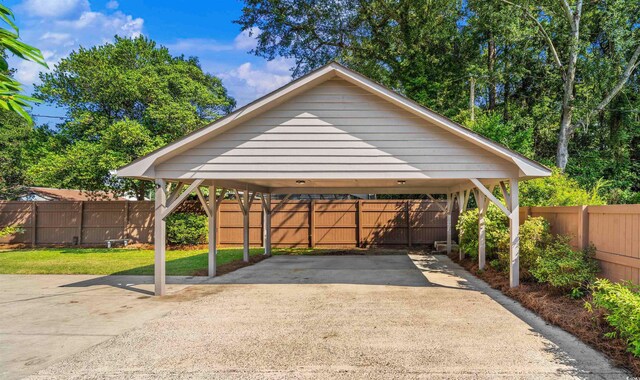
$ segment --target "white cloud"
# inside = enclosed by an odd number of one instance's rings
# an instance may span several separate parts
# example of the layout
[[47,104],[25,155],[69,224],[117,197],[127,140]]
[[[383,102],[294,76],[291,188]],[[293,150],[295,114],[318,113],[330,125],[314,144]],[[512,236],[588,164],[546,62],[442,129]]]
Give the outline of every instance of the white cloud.
[[269,72],[281,74],[286,74],[290,77],[291,73],[291,69],[294,63],[294,59],[289,59],[282,57],[278,57],[274,59],[266,62],[266,67]]
[[[41,49],[50,68],[71,52],[82,46],[88,47],[112,41],[114,35],[126,37],[136,37],[142,33],[144,22],[143,18],[135,18],[120,11],[107,14],[101,12],[91,11],[88,1],[54,0],[27,0],[17,8],[17,18],[21,20],[21,36],[24,41]],[[47,70],[41,66],[14,58],[10,58],[10,66],[17,68],[16,77],[22,83],[29,85],[38,81],[38,72]],[[40,12],[31,12],[32,7],[41,6]],[[52,3],[57,3],[59,7],[57,14],[53,9]]]
[[120,6],[119,5],[118,1],[112,0],[108,2],[107,1],[106,8],[109,9],[116,9]]
[[234,49],[234,45],[222,43],[216,40],[203,38],[188,38],[184,39],[179,39],[172,43],[166,44],[162,44],[175,54],[184,54],[188,55],[203,52],[216,52],[229,51]]
[[39,38],[44,44],[56,46],[72,46],[74,43],[74,37],[69,33],[46,32]]
[[66,17],[71,17],[89,10],[90,6],[88,0],[26,0],[19,6],[19,10],[24,10],[32,17],[52,18],[54,19]]
[[251,62],[246,62],[231,70],[218,74],[229,91],[231,95],[235,97],[239,106],[246,104],[270,92],[283,86],[291,81],[291,75],[289,71],[291,65],[290,61],[282,59],[275,63],[272,61],[265,64],[264,68],[256,68]]
[[189,38],[177,39],[174,43],[162,44],[175,54],[187,54],[185,55],[213,52],[242,51],[243,53],[254,48],[257,44],[255,37],[261,32],[257,27],[250,30],[241,32],[234,38],[233,43],[219,41],[214,39],[204,38]]
[[247,30],[243,31],[235,37],[234,42],[234,47],[239,50],[246,50],[246,51],[254,49],[257,45],[257,40],[256,38],[261,32],[260,28],[254,27]]

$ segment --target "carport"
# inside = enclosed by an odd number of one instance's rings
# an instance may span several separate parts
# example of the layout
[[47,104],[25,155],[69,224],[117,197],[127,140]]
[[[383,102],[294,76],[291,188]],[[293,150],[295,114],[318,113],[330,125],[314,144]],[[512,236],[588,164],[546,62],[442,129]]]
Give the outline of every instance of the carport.
[[[207,214],[209,222],[209,277],[216,274],[216,223],[217,207],[228,192],[233,192],[243,213],[244,260],[249,261],[249,208],[254,201],[261,201],[264,212],[264,254],[271,253],[271,214],[292,194],[406,194],[445,195],[446,207],[439,204],[447,215],[447,251],[451,251],[451,215],[455,201],[463,212],[472,193],[479,208],[479,267],[485,267],[485,235],[484,216],[490,201],[510,218],[510,283],[513,288],[519,284],[519,215],[518,182],[551,175],[549,169],[442,116],[363,76],[336,63],[330,63],[247,105],[219,120],[145,156],[118,170],[118,176],[155,181],[155,295],[165,294],[165,219],[192,193],[196,193]],[[272,194],[284,194],[283,201],[272,204]],[[497,187],[502,192],[505,202],[500,201],[493,193]],[[203,192],[202,187],[208,187],[208,197]]]

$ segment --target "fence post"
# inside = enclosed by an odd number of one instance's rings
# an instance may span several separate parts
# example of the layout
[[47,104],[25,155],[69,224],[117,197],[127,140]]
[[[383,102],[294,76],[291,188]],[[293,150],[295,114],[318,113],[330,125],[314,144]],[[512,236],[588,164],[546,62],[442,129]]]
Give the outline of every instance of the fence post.
[[405,216],[407,228],[407,244],[410,248],[412,245],[412,237],[411,228],[412,230],[410,216],[411,201],[407,200],[405,203]]
[[577,239],[578,249],[586,249],[589,245],[589,221],[588,206],[580,206],[578,213],[578,226]]
[[356,205],[357,209],[356,222],[356,246],[362,248],[364,247],[363,235],[362,230],[362,200],[358,198]]
[[315,204],[315,200],[312,199],[309,204],[309,246],[312,248],[316,247],[315,246],[315,217],[316,211]]
[[128,232],[129,216],[129,201],[127,200],[124,205],[124,225],[123,238],[127,240],[129,236]]
[[35,201],[33,201],[31,205],[32,219],[32,231],[31,246],[34,247],[37,245],[37,205]]
[[84,201],[80,201],[79,209],[78,222],[78,245],[82,245],[82,235],[83,223],[83,219]]

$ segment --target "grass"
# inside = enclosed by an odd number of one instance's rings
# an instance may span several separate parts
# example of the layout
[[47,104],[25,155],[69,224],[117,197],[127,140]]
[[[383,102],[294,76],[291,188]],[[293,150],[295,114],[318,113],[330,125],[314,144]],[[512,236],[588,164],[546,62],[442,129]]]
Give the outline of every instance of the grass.
[[[153,275],[154,251],[145,249],[115,248],[110,249],[102,248],[44,248],[42,249],[20,249],[0,252],[0,274],[83,274],[106,275],[110,274],[133,275]],[[166,254],[166,267],[167,275],[192,275],[199,270],[207,269],[207,250],[168,250]],[[237,260],[242,260],[242,248],[220,248],[218,252],[217,261],[218,266]],[[250,256],[263,254],[262,248],[250,249]]]
[[[19,249],[0,251],[0,274],[81,274],[104,275],[116,274],[121,275],[152,275],[154,271],[154,251],[149,249],[121,248],[42,248],[40,249]],[[177,275],[190,276],[207,269],[207,249],[188,249],[186,250],[168,250],[166,254],[166,269],[167,275]],[[273,248],[273,255],[346,254],[388,254],[398,250],[390,250],[378,249],[374,250],[358,249],[343,250],[302,248]],[[242,248],[219,248],[217,259],[218,266],[242,259]],[[253,248],[249,250],[251,256],[263,254],[263,248]]]

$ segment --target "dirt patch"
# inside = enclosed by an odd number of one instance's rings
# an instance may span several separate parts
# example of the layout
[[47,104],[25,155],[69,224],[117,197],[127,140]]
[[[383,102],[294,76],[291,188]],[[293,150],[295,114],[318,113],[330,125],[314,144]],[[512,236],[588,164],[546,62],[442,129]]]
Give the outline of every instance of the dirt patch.
[[510,288],[508,276],[488,266],[482,272],[478,268],[478,264],[470,259],[466,258],[460,262],[457,254],[449,257],[476,276],[483,280],[493,288],[517,301],[523,306],[539,315],[546,321],[561,328],[577,337],[582,341],[601,352],[616,364],[632,371],[635,376],[640,376],[640,360],[627,351],[627,344],[621,339],[610,339],[604,335],[615,330],[604,320],[604,314],[601,310],[587,311],[584,306],[586,302],[591,302],[591,297],[587,296],[581,299],[572,299],[556,291],[547,285],[529,282],[522,282],[518,288]]

